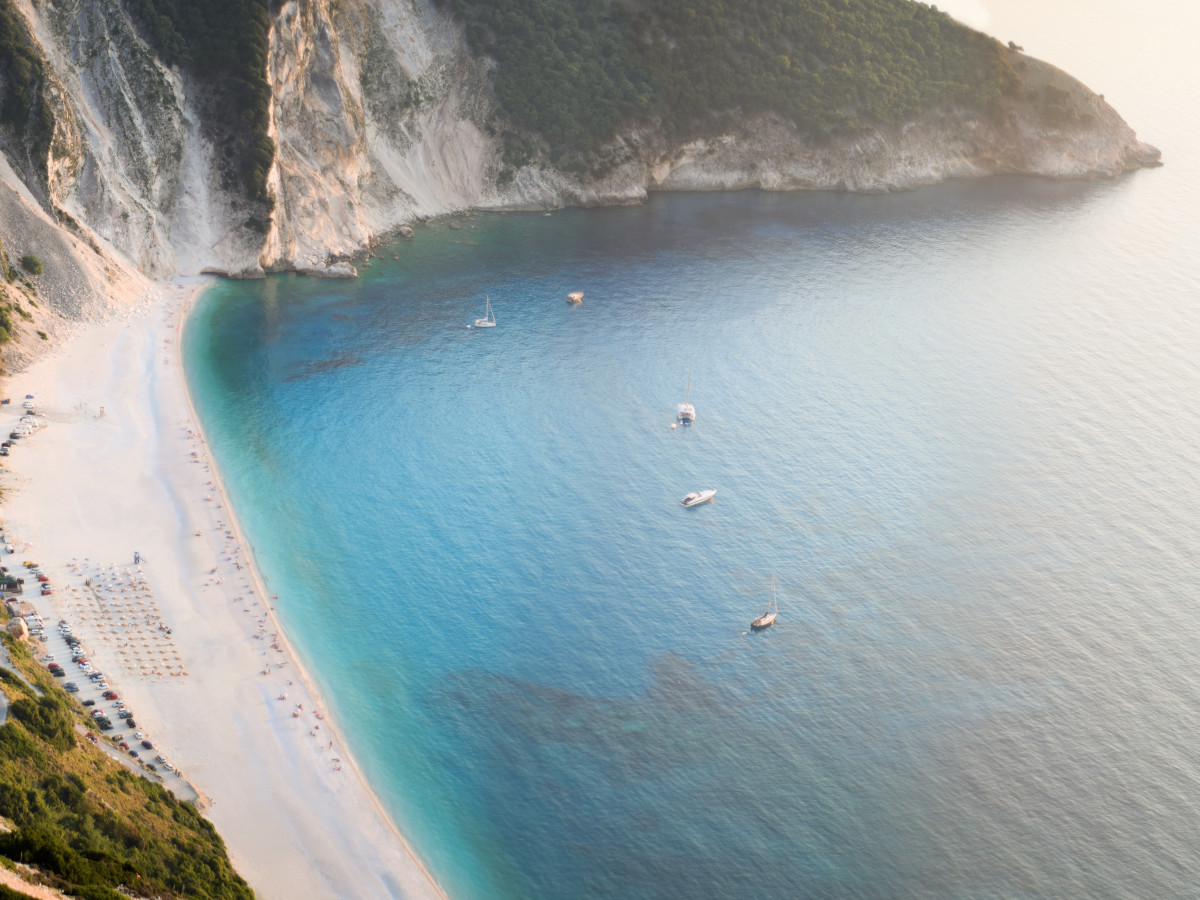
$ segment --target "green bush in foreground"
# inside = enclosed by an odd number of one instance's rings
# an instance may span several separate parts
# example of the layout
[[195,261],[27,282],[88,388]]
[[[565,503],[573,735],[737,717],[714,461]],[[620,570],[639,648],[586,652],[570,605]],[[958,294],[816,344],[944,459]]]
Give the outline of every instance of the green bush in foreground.
[[28,273],[36,276],[42,274],[43,270],[43,266],[41,261],[35,254],[27,254],[21,257],[21,265]]
[[47,884],[71,896],[91,900],[122,900],[130,897],[250,899],[254,893],[232,868],[223,843],[213,827],[193,806],[179,801],[172,793],[115,763],[93,746],[75,742],[74,727],[83,715],[45,670],[32,661],[28,649],[4,634],[3,640],[23,676],[43,693],[39,698],[18,678],[0,675],[0,690],[10,699],[10,718],[0,729],[0,813],[14,829],[0,835],[0,856],[37,867]]

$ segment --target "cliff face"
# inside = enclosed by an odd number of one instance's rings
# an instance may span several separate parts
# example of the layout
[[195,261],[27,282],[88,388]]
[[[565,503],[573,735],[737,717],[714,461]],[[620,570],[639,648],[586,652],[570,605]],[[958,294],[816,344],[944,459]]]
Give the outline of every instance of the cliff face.
[[277,199],[275,222],[262,257],[265,267],[321,270],[329,256],[357,252],[375,235],[406,222],[491,201],[496,197],[488,175],[496,153],[495,143],[479,127],[490,110],[484,64],[468,55],[456,27],[426,3],[343,0],[339,3],[290,1],[280,9],[271,36],[269,69],[277,159],[270,183]]
[[486,125],[497,116],[488,81],[488,61],[471,57],[459,27],[428,0],[287,0],[272,18],[267,76],[271,92],[271,130],[278,151],[267,184],[277,204],[266,235],[245,229],[236,199],[222,194],[213,150],[198,123],[198,87],[163,65],[140,38],[118,0],[23,0],[18,5],[51,70],[56,129],[43,187],[25,171],[4,175],[26,183],[44,210],[76,230],[72,240],[94,245],[92,253],[155,278],[207,270],[246,275],[287,268],[316,273],[351,274],[350,266],[330,261],[359,251],[374,237],[405,223],[465,207],[528,208],[637,202],[650,190],[763,188],[883,191],[911,188],[951,178],[1009,172],[1075,178],[1109,176],[1157,161],[1158,151],[1140,142],[1112,107],[1063,72],[1012,51],[1029,91],[989,118],[947,108],[901,126],[815,144],[781,119],[759,117],[718,138],[673,145],[651,126],[620,136],[607,151],[621,162],[600,179],[583,180],[533,163],[499,186],[501,146]]

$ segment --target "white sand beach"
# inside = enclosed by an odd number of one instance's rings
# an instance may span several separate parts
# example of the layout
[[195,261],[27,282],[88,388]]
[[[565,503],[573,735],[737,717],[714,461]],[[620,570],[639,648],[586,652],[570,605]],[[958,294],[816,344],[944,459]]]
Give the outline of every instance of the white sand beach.
[[261,897],[440,898],[445,896],[383,813],[275,623],[242,542],[191,411],[179,357],[180,323],[204,282],[165,285],[122,320],[81,326],[71,338],[24,373],[7,377],[0,393],[14,402],[0,408],[0,427],[15,424],[28,393],[47,424],[17,443],[1,477],[5,534],[16,546],[4,565],[35,559],[52,579],[53,596],[29,596],[47,622],[69,619],[94,664],[135,713],[137,724],[201,794],[201,804],[226,842],[233,864]]

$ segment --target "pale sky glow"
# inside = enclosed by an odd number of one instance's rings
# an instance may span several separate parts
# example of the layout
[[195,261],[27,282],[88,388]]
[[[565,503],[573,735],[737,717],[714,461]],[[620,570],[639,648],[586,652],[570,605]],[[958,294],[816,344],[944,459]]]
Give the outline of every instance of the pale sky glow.
[[990,17],[981,0],[937,0],[934,4],[940,9],[967,25],[979,30],[986,30]]

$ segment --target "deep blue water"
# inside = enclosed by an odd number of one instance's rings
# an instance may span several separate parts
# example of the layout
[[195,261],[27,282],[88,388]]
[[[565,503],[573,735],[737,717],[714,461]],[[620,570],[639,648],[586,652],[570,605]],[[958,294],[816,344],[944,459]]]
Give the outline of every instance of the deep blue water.
[[[434,224],[390,248],[354,283],[285,277],[217,286],[205,296],[187,329],[186,364],[201,417],[285,626],[398,824],[453,898],[1195,897],[1200,837],[1200,662],[1200,487],[1195,464],[1200,425],[1200,280],[1190,247],[1197,227],[1194,148],[1168,147],[1168,168],[1091,184],[1003,178],[882,197],[759,194],[657,196],[640,208],[461,217],[461,230]],[[747,635],[748,620],[763,610],[774,573],[782,612],[773,630]],[[691,372],[695,427],[669,428]],[[685,511],[679,498],[704,486],[718,488],[716,503]],[[475,331],[488,295],[500,326]],[[563,302],[571,289],[587,291],[580,309]]]

